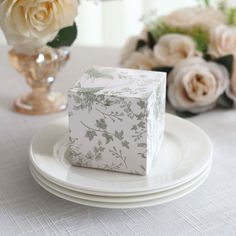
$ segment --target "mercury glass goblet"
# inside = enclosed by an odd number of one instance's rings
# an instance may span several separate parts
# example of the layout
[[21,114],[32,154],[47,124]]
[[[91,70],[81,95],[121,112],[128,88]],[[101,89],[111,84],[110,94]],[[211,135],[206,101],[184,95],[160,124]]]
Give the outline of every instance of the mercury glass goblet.
[[57,74],[62,66],[68,61],[69,57],[69,52],[65,48],[55,49],[48,47],[43,47],[38,53],[34,55],[30,55],[19,53],[15,49],[10,50],[9,54],[9,58],[10,62],[14,68],[26,78],[27,84],[31,87],[32,91],[28,94],[22,96],[15,100],[14,104],[14,108],[16,112],[22,113],[30,115],[38,115],[52,113],[64,110],[66,109],[66,101],[65,96],[61,93],[51,91],[51,87],[54,81]]

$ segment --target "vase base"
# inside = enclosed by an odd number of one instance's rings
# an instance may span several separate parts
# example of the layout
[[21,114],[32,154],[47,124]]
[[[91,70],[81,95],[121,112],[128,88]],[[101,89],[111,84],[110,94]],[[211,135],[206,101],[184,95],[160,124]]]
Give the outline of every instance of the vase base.
[[57,112],[64,111],[67,107],[67,103],[66,99],[64,95],[60,93],[50,92],[47,96],[38,98],[35,97],[35,95],[29,94],[21,97],[15,100],[14,105],[14,110],[19,113],[30,115],[43,115]]

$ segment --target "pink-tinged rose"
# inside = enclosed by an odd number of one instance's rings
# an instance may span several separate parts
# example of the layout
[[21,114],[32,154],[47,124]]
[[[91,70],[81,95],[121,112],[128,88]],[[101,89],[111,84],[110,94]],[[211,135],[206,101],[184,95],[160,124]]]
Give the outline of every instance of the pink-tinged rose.
[[133,36],[129,38],[126,42],[124,46],[121,51],[120,60],[120,64],[123,64],[130,56],[130,55],[134,53],[136,49],[138,41],[139,41],[140,37],[136,36]]
[[229,76],[227,71],[225,67],[220,65],[213,62],[207,62],[201,58],[193,58],[187,59],[178,64],[169,75],[169,83],[168,98],[171,104],[176,110],[183,111],[188,111],[194,113],[198,113],[206,111],[215,107],[219,96],[223,94],[227,87],[229,83]]
[[192,7],[188,8],[185,8],[175,11],[168,15],[163,17],[162,21],[168,25],[176,28],[189,29],[195,26],[200,26],[205,28],[206,29],[210,29],[220,24],[226,23],[226,19],[225,14],[224,14],[219,10],[212,8],[207,8]]
[[185,59],[193,57],[200,55],[200,52],[197,51],[195,43],[191,37],[179,34],[166,34],[160,38],[157,44],[155,45],[154,50],[154,55],[156,59],[158,66],[163,67],[167,66],[172,67],[176,65],[176,64]]
[[211,30],[209,47],[208,52],[212,57],[216,58],[231,54],[236,55],[236,27],[233,27],[225,25],[219,25]]
[[150,70],[156,67],[157,65],[157,63],[154,57],[152,51],[148,48],[146,47],[142,49],[143,50],[133,52],[121,65],[122,66],[126,68],[137,69]]
[[233,55],[234,57],[233,74],[231,80],[231,84],[228,90],[231,97],[233,96],[236,97],[236,27],[224,25],[221,25],[211,30],[211,32],[209,48],[208,52],[212,57],[217,58],[228,55]]
[[143,40],[143,41],[147,42],[148,38],[147,33],[148,35],[148,31],[145,27],[144,29],[141,33],[140,36],[132,36],[129,38],[128,39],[125,44],[121,51],[120,56],[120,64],[123,64],[131,55],[132,54],[136,51],[137,45],[139,40]]

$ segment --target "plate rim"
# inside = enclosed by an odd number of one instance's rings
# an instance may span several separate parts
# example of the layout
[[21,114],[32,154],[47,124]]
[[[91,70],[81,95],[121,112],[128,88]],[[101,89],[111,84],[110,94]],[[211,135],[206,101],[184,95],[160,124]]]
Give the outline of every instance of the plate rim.
[[205,182],[209,175],[211,171],[209,169],[209,171],[206,175],[199,183],[180,193],[171,195],[172,196],[165,197],[162,199],[145,201],[141,202],[131,203],[117,203],[119,204],[113,203],[103,203],[94,201],[90,201],[77,198],[71,197],[65,194],[60,193],[55,190],[49,188],[42,183],[38,180],[33,177],[36,182],[46,191],[52,194],[53,195],[65,200],[78,204],[87,206],[92,207],[100,208],[115,209],[128,209],[141,208],[160,205],[163,204],[179,199],[191,193],[198,188]]
[[30,161],[41,175],[45,176],[46,179],[49,179],[55,183],[68,188],[68,187],[73,190],[78,189],[86,191],[100,193],[103,195],[105,194],[103,193],[107,193],[108,195],[116,193],[131,194],[135,192],[135,194],[138,193],[143,194],[143,192],[167,190],[178,186],[194,178],[200,174],[212,160],[213,152],[213,145],[210,139],[206,133],[200,128],[196,125],[189,121],[178,117],[174,115],[166,113],[166,117],[169,117],[169,119],[179,120],[182,122],[188,123],[188,125],[200,132],[203,137],[204,137],[210,151],[209,154],[208,161],[204,163],[204,165],[196,171],[188,176],[188,178],[183,177],[176,181],[172,184],[168,186],[164,187],[156,188],[148,190],[138,191],[123,191],[125,190],[119,191],[115,190],[111,192],[109,191],[101,190],[103,191],[96,190],[92,187],[88,186],[80,186],[80,187],[65,181],[59,179],[40,169],[34,159],[33,147],[36,139],[49,127],[50,127],[55,124],[65,120],[69,118],[67,116],[57,119],[46,126],[42,128],[36,133],[31,141],[30,146],[29,153],[30,151]]
[[[201,181],[204,177],[210,173],[212,166],[210,162],[208,166],[199,176],[198,176],[192,180],[178,187],[165,191],[152,193],[148,194],[132,196],[106,196],[91,194],[89,194],[64,188],[64,192],[62,187],[60,186],[54,183],[53,183],[42,176],[37,171],[33,166],[30,166],[30,171],[33,177],[35,176],[42,182],[50,188],[55,190],[63,194],[64,194],[77,198],[85,200],[101,202],[110,203],[126,203],[139,202],[158,199],[170,196],[176,194],[185,190],[196,184]],[[122,201],[119,200],[122,199]],[[97,199],[102,199],[100,200]]]

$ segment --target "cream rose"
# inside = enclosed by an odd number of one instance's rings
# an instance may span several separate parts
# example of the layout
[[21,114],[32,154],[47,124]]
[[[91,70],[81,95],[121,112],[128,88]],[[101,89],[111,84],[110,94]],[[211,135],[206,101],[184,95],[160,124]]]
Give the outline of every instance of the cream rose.
[[195,44],[191,37],[179,34],[168,34],[161,37],[158,42],[154,48],[154,55],[156,59],[158,66],[167,66],[172,67],[184,59],[196,56],[200,54],[201,53],[197,52]]
[[136,69],[150,70],[156,67],[157,65],[157,63],[154,57],[152,51],[148,48],[146,47],[142,49],[143,50],[133,52],[121,65],[122,67]]
[[133,36],[129,38],[125,44],[121,51],[120,58],[120,64],[126,63],[125,62],[130,56],[130,55],[134,53],[136,49],[138,41],[140,38],[137,36]]
[[192,28],[194,26],[201,26],[207,28],[205,29],[209,29],[218,25],[226,22],[226,18],[224,14],[220,11],[216,9],[210,8],[204,8],[206,9],[196,7],[192,7],[190,8],[185,8],[175,11],[168,15],[163,17],[162,20],[167,24],[173,27],[188,29]]
[[170,102],[175,109],[181,111],[188,111],[194,113],[199,113],[213,108],[216,104],[218,97],[223,94],[227,87],[229,82],[228,75],[226,68],[218,64],[211,62],[207,62],[200,58],[192,58],[183,61],[176,66],[169,76],[169,84],[168,97]]
[[50,41],[54,39],[59,30],[65,27],[72,25],[77,14],[78,0],[10,0],[0,1],[0,25],[4,33],[9,44],[14,46],[16,50],[26,53],[28,52],[31,53],[36,49],[44,45]]
[[216,58],[232,54],[234,57],[234,69],[231,81],[231,86],[229,89],[230,93],[231,91],[231,96],[235,96],[236,98],[236,27],[229,26],[225,25],[221,25],[211,30],[211,32],[209,48],[208,52],[212,57]]
[[209,54],[215,58],[216,58],[231,54],[236,55],[236,27],[232,27],[225,25],[221,25],[217,27],[216,27],[211,30],[209,47],[208,52]]
[[126,42],[124,46],[121,51],[120,58],[120,64],[122,64],[135,52],[137,45],[138,41],[141,40],[147,41],[148,39],[148,35],[147,37],[148,31],[147,27],[146,29],[145,27],[143,31],[142,31],[140,36],[131,36]]

